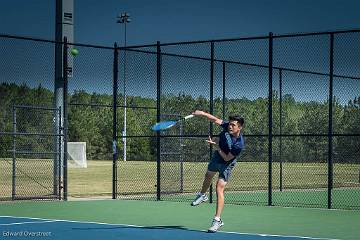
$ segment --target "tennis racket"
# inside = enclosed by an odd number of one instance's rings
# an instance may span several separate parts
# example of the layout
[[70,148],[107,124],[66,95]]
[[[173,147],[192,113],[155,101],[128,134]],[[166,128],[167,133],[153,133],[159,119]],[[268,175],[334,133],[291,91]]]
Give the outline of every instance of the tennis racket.
[[195,116],[191,114],[191,115],[186,116],[178,120],[174,121],[175,120],[169,121],[163,121],[155,124],[152,128],[153,131],[159,131],[168,129],[172,127],[178,123],[178,122],[189,119]]

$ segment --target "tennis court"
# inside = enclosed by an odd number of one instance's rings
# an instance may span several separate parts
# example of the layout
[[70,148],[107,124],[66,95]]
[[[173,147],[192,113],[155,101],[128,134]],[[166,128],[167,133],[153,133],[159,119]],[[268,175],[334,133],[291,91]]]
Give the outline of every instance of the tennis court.
[[[254,240],[269,239],[358,239],[360,231],[357,226],[360,221],[360,215],[358,211],[346,210],[333,210],[290,208],[227,205],[224,210],[223,220],[225,224],[219,233],[212,234],[207,232],[215,205],[206,203],[194,208],[187,203],[181,203],[162,201],[155,202],[151,201],[107,200],[93,200],[91,201],[44,202],[11,202],[0,204],[0,228],[3,239],[17,239],[32,234],[42,239],[171,239],[250,239]],[[10,234],[21,234],[24,236],[10,237]]]
[[250,240],[261,239],[277,239],[278,237],[282,239],[302,239],[297,237],[273,236],[250,234],[244,234],[232,232],[221,232],[217,234],[208,234],[203,231],[191,230],[177,226],[158,226],[150,227],[119,224],[112,224],[92,222],[87,222],[45,219],[33,218],[19,218],[6,216],[1,218],[1,225],[3,228],[3,237],[47,237],[51,239],[72,239],[76,238],[87,239],[116,239],[120,238],[125,239],[184,239],[188,238],[205,239],[221,239],[226,238],[231,240],[240,239],[246,239]]

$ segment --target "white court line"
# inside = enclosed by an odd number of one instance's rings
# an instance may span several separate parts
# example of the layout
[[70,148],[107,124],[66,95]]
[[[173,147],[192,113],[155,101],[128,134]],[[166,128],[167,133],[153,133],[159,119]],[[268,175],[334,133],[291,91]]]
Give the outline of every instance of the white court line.
[[11,223],[1,224],[0,222],[0,226],[8,226],[15,225],[30,224],[37,224],[44,223],[57,222],[53,220],[48,220],[46,221],[39,221],[33,222],[35,221],[29,222],[19,222]]
[[281,235],[271,234],[253,233],[244,233],[234,232],[218,231],[218,232],[231,234],[244,235],[252,235],[266,237],[279,237],[296,238],[308,239],[315,240],[341,240],[339,239],[327,238],[323,238],[309,237],[303,236]]
[[[78,223],[91,224],[95,224],[113,226],[122,226],[138,228],[147,228],[149,227],[137,225],[123,224],[96,222],[79,221],[73,220],[50,219],[39,218],[27,217],[5,216],[0,216],[0,218],[5,217],[18,219],[16,218],[25,218],[35,220],[41,220],[41,222],[27,222],[30,223],[43,223],[50,222],[48,223],[61,222]],[[340,239],[328,238],[320,238],[303,236],[299,236],[281,235],[270,234],[256,233],[242,233],[236,232],[218,231],[218,232],[230,234],[243,235],[248,235],[266,237],[275,237],[294,238],[298,238],[314,240],[338,240]],[[202,232],[207,232],[207,230],[199,230]]]

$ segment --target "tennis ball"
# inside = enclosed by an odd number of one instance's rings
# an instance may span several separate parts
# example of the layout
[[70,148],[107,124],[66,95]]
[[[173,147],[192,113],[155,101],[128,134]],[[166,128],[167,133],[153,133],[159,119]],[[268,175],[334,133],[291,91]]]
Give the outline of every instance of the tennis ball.
[[78,55],[79,51],[75,48],[72,48],[71,50],[71,54],[74,56]]

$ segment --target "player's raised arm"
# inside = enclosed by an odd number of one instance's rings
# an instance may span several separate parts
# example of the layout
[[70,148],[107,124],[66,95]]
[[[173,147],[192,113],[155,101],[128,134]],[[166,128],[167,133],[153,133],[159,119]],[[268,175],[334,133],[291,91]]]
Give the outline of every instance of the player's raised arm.
[[203,116],[207,118],[211,121],[219,125],[221,125],[223,122],[223,120],[216,117],[206,112],[198,110],[197,110],[192,113],[195,116]]

